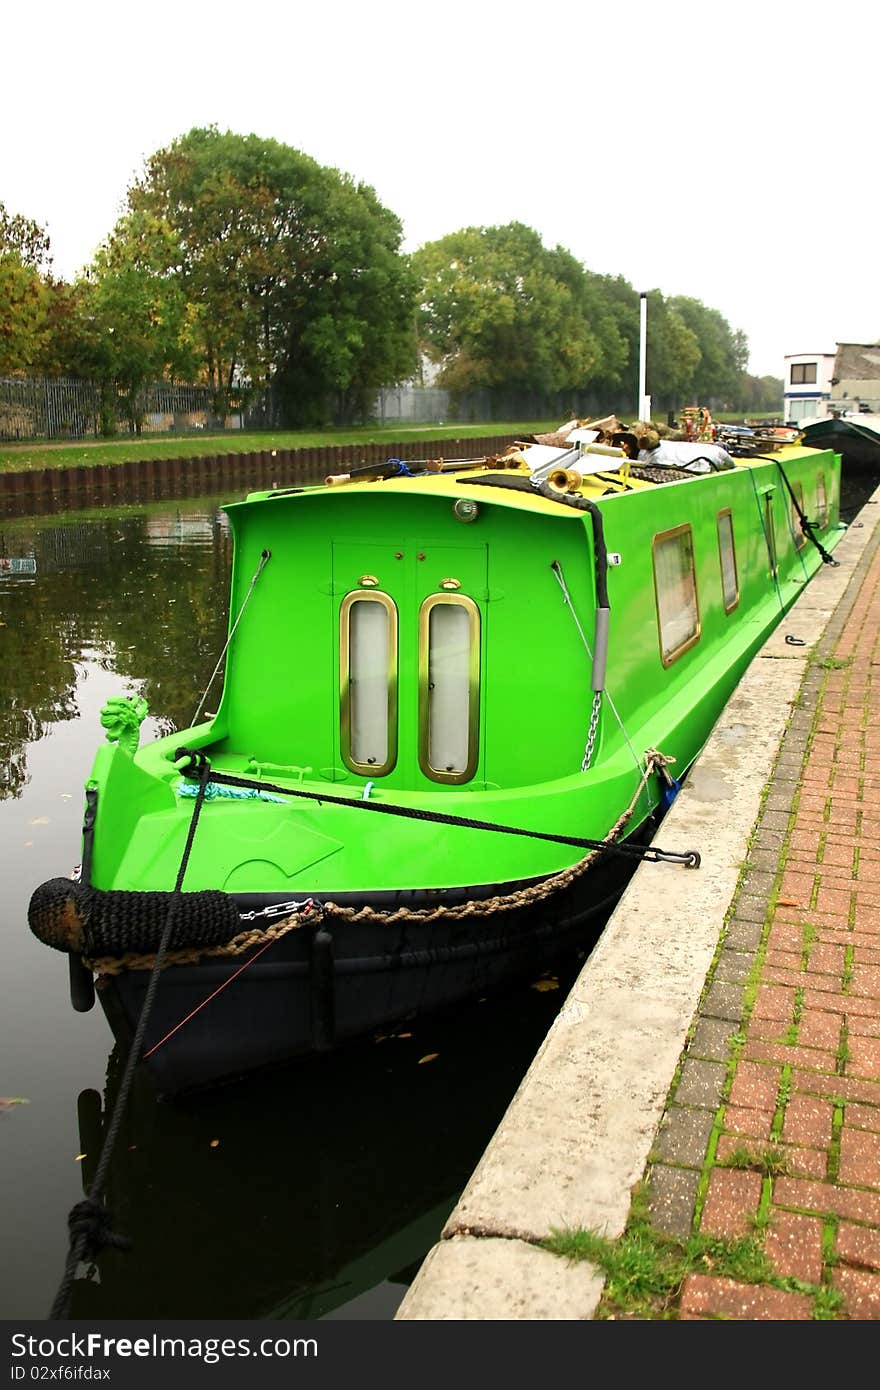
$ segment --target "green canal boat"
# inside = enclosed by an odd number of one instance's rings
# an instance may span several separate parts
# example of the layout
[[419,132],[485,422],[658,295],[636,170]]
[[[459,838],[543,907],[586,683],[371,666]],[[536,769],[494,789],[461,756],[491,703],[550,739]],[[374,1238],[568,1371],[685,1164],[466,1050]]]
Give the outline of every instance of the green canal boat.
[[523,440],[499,456],[362,468],[311,486],[257,492],[227,507],[234,543],[228,640],[214,673],[223,693],[206,692],[192,726],[138,747],[144,701],[113,699],[102,714],[106,733],[87,783],[81,872],[39,885],[30,901],[29,926],[44,942],[69,953],[74,1007],[90,1008],[96,990],[117,1038],[134,1043],[162,1093],[173,1094],[340,1043],[492,989],[552,964],[616,898],[638,857],[680,859],[685,883],[701,847],[659,848],[652,839],[664,810],[702,747],[745,667],[832,551],[839,536],[840,460],[836,452],[791,444],[739,459],[719,445],[659,440],[656,433],[607,421],[571,422],[552,435]]

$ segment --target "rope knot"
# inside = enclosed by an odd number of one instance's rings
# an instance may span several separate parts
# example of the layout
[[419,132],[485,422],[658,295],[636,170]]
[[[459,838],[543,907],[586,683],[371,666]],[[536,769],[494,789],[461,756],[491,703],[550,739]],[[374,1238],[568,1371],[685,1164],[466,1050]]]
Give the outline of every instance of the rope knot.
[[644,753],[648,773],[655,770],[659,771],[668,783],[672,780],[665,769],[676,762],[675,756],[666,755],[657,749],[649,748]]
[[187,776],[200,781],[203,774],[210,765],[207,755],[201,750],[182,747],[175,751],[175,762],[186,759],[186,763],[178,768],[182,776]]
[[68,1218],[68,1224],[72,1242],[82,1242],[82,1258],[92,1259],[105,1247],[125,1249],[130,1248],[131,1243],[129,1239],[114,1232],[110,1228],[111,1218],[110,1213],[103,1203],[92,1197],[86,1197],[72,1208]]
[[654,748],[650,748],[645,751],[645,759],[655,765],[660,765],[664,766],[673,764],[677,759],[673,756],[664,754],[660,751]]

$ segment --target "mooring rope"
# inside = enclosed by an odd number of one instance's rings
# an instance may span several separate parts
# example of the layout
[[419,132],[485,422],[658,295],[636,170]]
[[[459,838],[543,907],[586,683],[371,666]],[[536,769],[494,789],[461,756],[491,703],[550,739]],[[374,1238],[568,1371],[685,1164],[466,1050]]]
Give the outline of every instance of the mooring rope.
[[771,455],[754,454],[749,457],[774,463],[782,478],[791,500],[794,509],[798,516],[802,532],[818,550],[824,563],[836,567],[841,563],[829,553],[815,535],[815,525],[805,514],[795,494],[792,486],[779,460]]
[[67,1318],[72,1287],[79,1262],[86,1258],[92,1259],[103,1247],[129,1248],[128,1239],[112,1231],[110,1213],[101,1198],[108,1174],[110,1161],[128,1099],[146,1028],[157,990],[163,961],[181,898],[181,890],[204,797],[203,793],[210,771],[207,759],[203,758],[199,774],[201,786],[194,805],[187,838],[167,917],[117,1096],[92,1183],[86,1196],[72,1208],[68,1218],[70,1244],[62,1278],[49,1315],[50,1321]]
[[[594,849],[610,848],[621,855],[656,861],[666,859],[675,862],[692,862],[695,851],[666,851],[657,846],[638,846],[625,842],[609,845],[608,840],[557,834],[411,807],[336,796],[325,792],[286,787],[272,783],[243,778],[213,770],[210,777],[214,782],[246,788],[251,787],[279,795],[315,800],[320,804],[333,804],[360,811],[416,819],[421,821],[524,837],[581,848]],[[642,773],[637,797],[657,762],[673,762],[660,753]],[[196,755],[193,750],[182,748],[177,750],[176,764]],[[193,776],[191,769],[184,764],[179,769],[183,776]]]
[[776,464],[778,470],[788,491],[794,509],[798,516],[802,532],[806,537],[817,549],[824,563],[834,566],[839,566],[839,561],[830,554],[816,537],[814,523],[807,518],[796,496],[792,486],[779,460],[773,460]]
[[[697,851],[678,852],[666,851],[652,845],[631,846],[626,842],[616,844],[616,839],[631,819],[640,796],[652,772],[673,760],[654,750],[647,750],[646,765],[629,805],[602,841],[585,840],[580,843],[592,846],[588,854],[569,867],[527,888],[488,899],[471,900],[461,906],[449,907],[441,906],[420,910],[403,907],[389,913],[367,906],[352,909],[328,900],[321,905],[325,918],[338,917],[350,923],[379,920],[386,924],[410,920],[424,923],[442,919],[484,916],[529,906],[559,893],[583,876],[602,854],[609,851],[630,852],[642,860],[678,862],[692,868],[700,867],[701,857]],[[477,828],[504,828],[477,824]]]
[[[320,917],[369,920],[391,925],[403,920],[421,923],[481,916],[517,909],[561,891],[582,874],[601,854],[611,852],[649,862],[674,862],[693,868],[700,866],[701,856],[697,851],[670,851],[654,845],[616,841],[630,819],[649,778],[656,770],[669,780],[666,769],[675,759],[649,748],[631,802],[602,840],[554,835],[439,813],[415,812],[403,807],[382,807],[374,803],[277,788],[283,794],[308,796],[320,802],[326,800],[355,809],[371,809],[475,829],[532,837],[589,849],[589,853],[568,868],[548,875],[524,888],[455,905],[435,904],[425,909],[403,906],[393,909],[343,906],[332,900],[309,899],[264,929],[246,929],[223,944],[198,944],[166,952],[159,968],[197,963],[201,959],[233,958],[252,948],[267,945],[299,927],[313,913]],[[154,969],[157,955],[142,951],[120,955],[83,958],[86,965],[97,974],[115,975],[131,970]],[[214,780],[223,775],[211,773]]]
[[[630,804],[603,840],[553,834],[442,813],[341,797],[244,779],[212,771],[212,780],[236,786],[257,786],[270,792],[340,805],[353,809],[412,818],[423,821],[537,839],[587,849],[589,853],[567,869],[550,875],[527,888],[485,899],[473,899],[461,905],[449,906],[441,904],[424,909],[402,907],[389,911],[366,905],[358,908],[344,906],[330,900],[321,903],[324,916],[343,918],[349,922],[368,920],[391,924],[401,920],[424,922],[482,915],[519,908],[558,892],[583,874],[599,855],[608,852],[649,862],[674,862],[697,868],[702,860],[698,851],[671,851],[652,844],[636,844],[629,841],[618,842],[617,837],[630,819],[650,775],[675,760],[651,748],[645,752],[645,766]],[[191,750],[180,748],[176,762],[192,756]],[[183,776],[191,775],[184,764],[180,769]]]
[[750,477],[763,536],[768,556],[769,567],[781,613],[784,614],[785,608],[778,577],[778,565],[774,553],[772,537],[768,529],[766,518],[761,503],[761,497],[758,491],[754,469],[749,469]]

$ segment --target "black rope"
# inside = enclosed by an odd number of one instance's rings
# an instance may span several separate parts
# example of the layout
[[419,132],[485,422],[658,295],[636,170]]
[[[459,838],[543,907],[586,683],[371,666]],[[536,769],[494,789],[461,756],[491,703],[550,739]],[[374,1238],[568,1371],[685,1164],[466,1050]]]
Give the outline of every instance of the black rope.
[[[663,850],[658,847],[633,845],[626,841],[615,842],[547,833],[480,820],[396,805],[346,798],[323,793],[290,788],[267,782],[239,777],[214,771],[210,780],[218,784],[313,800],[360,810],[453,826],[496,832],[542,840],[587,849],[605,849],[626,856],[658,862],[662,860],[686,863],[695,867],[700,864],[700,855],[694,851],[676,852]],[[184,748],[176,750],[176,758],[203,758],[203,754]],[[193,770],[185,766],[181,770],[182,776],[193,776]]]
[[791,484],[779,460],[771,456],[755,454],[751,457],[774,463],[779,471],[799,519],[801,531],[816,548],[822,557],[823,563],[838,567],[840,562],[827,551],[816,536],[814,523],[808,519],[799,503]]
[[549,500],[590,514],[594,536],[595,558],[595,572],[598,607],[608,608],[607,572],[608,564],[601,509],[592,500],[575,493],[562,493],[546,481],[537,481],[523,475],[507,474],[498,476],[462,480],[471,485],[493,486],[541,495]]
[[[704,462],[708,464],[711,472],[726,471],[725,466],[720,462],[707,455],[694,455],[688,462],[688,465],[700,462]],[[689,466],[682,470],[693,474],[697,471]],[[722,445],[717,446],[725,448],[725,452],[730,452]],[[664,466],[662,464],[654,466]]]
[[111,1230],[111,1215],[101,1199],[114,1146],[118,1136],[159,980],[181,895],[181,889],[210,773],[209,763],[203,754],[194,754],[200,784],[178,873],[165,924],[109,1125],[101,1150],[94,1177],[87,1196],[73,1207],[68,1217],[70,1241],[64,1272],[49,1315],[50,1321],[67,1318],[72,1287],[79,1263],[84,1259],[92,1260],[104,1247],[129,1248],[131,1241]]

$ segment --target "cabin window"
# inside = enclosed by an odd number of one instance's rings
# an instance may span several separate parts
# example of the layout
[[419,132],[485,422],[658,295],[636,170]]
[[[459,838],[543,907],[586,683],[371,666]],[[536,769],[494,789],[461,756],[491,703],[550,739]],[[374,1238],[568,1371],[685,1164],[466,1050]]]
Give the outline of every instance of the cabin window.
[[340,610],[340,706],[342,759],[351,770],[376,776],[389,772],[395,764],[397,752],[397,610],[391,598],[382,592],[353,591],[344,597]]
[[817,517],[817,523],[820,529],[824,529],[827,525],[828,521],[828,505],[825,480],[824,474],[818,474],[817,479],[816,501]]
[[815,384],[817,381],[817,363],[808,363],[792,364],[791,369],[791,384]]
[[701,631],[697,599],[693,539],[690,526],[683,525],[654,537],[653,546],[654,575],[661,657],[664,666],[668,666],[696,642]]
[[765,539],[767,547],[769,564],[771,577],[775,578],[778,571],[773,511],[773,490],[764,492],[763,499],[763,514]]
[[806,535],[802,529],[798,507],[801,513],[805,515],[803,485],[799,482],[793,482],[792,487],[794,497],[789,497],[790,522],[794,539],[795,546],[798,551],[806,544]]
[[419,762],[422,772],[432,780],[445,783],[462,783],[473,777],[478,761],[479,731],[480,631],[479,609],[472,599],[462,595],[434,594],[423,600],[419,616]]
[[735,553],[732,516],[729,509],[718,514],[717,522],[722,591],[725,612],[730,613],[736,608],[739,599],[738,578]]

